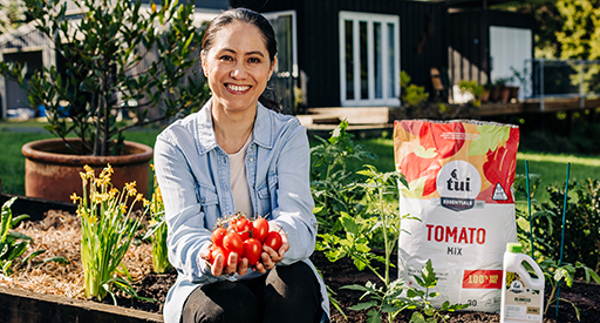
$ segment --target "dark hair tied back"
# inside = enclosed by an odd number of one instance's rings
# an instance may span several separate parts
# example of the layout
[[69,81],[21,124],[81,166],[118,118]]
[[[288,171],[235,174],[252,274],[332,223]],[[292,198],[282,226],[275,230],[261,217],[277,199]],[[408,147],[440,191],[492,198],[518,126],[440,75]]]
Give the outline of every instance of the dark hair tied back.
[[[252,10],[245,8],[234,8],[226,11],[216,16],[207,26],[202,42],[202,50],[208,52],[213,45],[217,32],[234,21],[244,22],[256,26],[262,34],[266,49],[267,49],[271,63],[273,65],[277,51],[277,43],[274,31],[272,26],[266,18],[260,14]],[[264,92],[273,90],[267,89],[260,95],[259,102],[268,108],[279,112],[283,111],[281,105],[274,99],[269,98]]]

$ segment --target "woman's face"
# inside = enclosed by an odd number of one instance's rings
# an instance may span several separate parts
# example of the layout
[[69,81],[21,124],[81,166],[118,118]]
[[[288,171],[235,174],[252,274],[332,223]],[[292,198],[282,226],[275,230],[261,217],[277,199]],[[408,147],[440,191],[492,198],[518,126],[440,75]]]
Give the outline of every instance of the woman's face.
[[213,45],[208,51],[201,54],[203,68],[213,95],[213,109],[224,109],[230,112],[242,112],[255,109],[258,99],[265,89],[267,82],[273,73],[274,61],[272,65],[261,31],[255,25],[236,21],[220,29],[215,35]]

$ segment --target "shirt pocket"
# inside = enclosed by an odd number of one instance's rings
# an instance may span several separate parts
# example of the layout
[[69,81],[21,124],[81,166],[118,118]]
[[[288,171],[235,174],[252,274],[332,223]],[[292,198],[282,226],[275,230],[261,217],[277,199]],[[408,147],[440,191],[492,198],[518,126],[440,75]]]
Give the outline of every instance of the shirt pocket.
[[218,196],[215,187],[201,184],[197,184],[198,201],[200,205],[200,211],[204,213],[205,221],[207,228],[211,228],[214,226],[219,215],[218,204]]
[[271,215],[271,211],[278,207],[277,199],[278,177],[276,172],[270,172],[267,177],[267,180],[260,185],[257,190],[258,200],[259,205],[258,214],[263,217],[269,215]]

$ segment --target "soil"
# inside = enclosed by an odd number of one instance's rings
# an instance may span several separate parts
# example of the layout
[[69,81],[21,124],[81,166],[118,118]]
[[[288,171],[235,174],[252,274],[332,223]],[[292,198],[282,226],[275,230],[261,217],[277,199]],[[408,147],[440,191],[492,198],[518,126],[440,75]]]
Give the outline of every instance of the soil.
[[[331,311],[332,322],[362,323],[367,321],[367,310],[359,311],[353,311],[348,308],[360,302],[361,292],[341,289],[342,286],[355,284],[362,285],[369,281],[378,283],[378,278],[368,270],[358,271],[350,259],[342,259],[332,264],[321,252],[315,252],[310,258],[322,274],[328,287],[336,293],[334,297],[339,303],[347,318],[332,306]],[[552,304],[543,323],[588,322],[593,323],[600,322],[600,285],[593,283],[587,284],[581,281],[575,281],[571,288],[562,285],[560,295],[563,300],[560,304],[558,318],[555,317],[556,308]],[[123,296],[118,298],[118,305],[150,312],[161,312],[167,292],[176,279],[176,271],[172,270],[165,274],[157,274],[145,269],[134,284],[140,296],[155,299],[157,302],[150,302],[133,299]],[[452,323],[460,323],[499,322],[499,314],[479,312],[462,311],[453,313],[446,313],[450,316],[445,322]],[[64,219],[70,216],[64,213],[54,217],[56,221],[61,222],[61,226],[45,223],[21,226],[20,229],[51,230],[63,229]],[[394,322],[409,322],[412,312],[403,310]],[[142,267],[147,268],[147,249],[139,249],[140,256],[128,258],[146,258],[145,262]],[[575,304],[580,312],[580,321],[577,320],[575,311],[569,302]],[[28,280],[33,280],[34,271],[24,273]],[[109,296],[104,302],[111,305],[112,301]],[[73,297],[81,297],[80,291],[75,293]],[[44,233],[40,236],[48,237],[53,234]],[[78,266],[74,265],[69,271],[75,271]],[[547,286],[546,291],[546,299],[550,291]],[[16,277],[12,281],[24,279]],[[126,265],[129,269],[132,265]],[[25,232],[31,235],[30,231]]]

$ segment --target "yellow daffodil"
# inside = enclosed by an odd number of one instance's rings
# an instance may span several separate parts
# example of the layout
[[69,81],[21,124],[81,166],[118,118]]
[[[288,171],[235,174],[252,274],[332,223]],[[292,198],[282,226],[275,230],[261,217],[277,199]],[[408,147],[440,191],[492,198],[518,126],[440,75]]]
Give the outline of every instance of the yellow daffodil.
[[109,192],[109,199],[111,199],[111,200],[115,198],[119,192],[119,190],[113,187]]
[[94,170],[88,165],[84,165],[84,167],[83,167],[86,172],[87,178],[94,178],[95,174],[94,175]]

